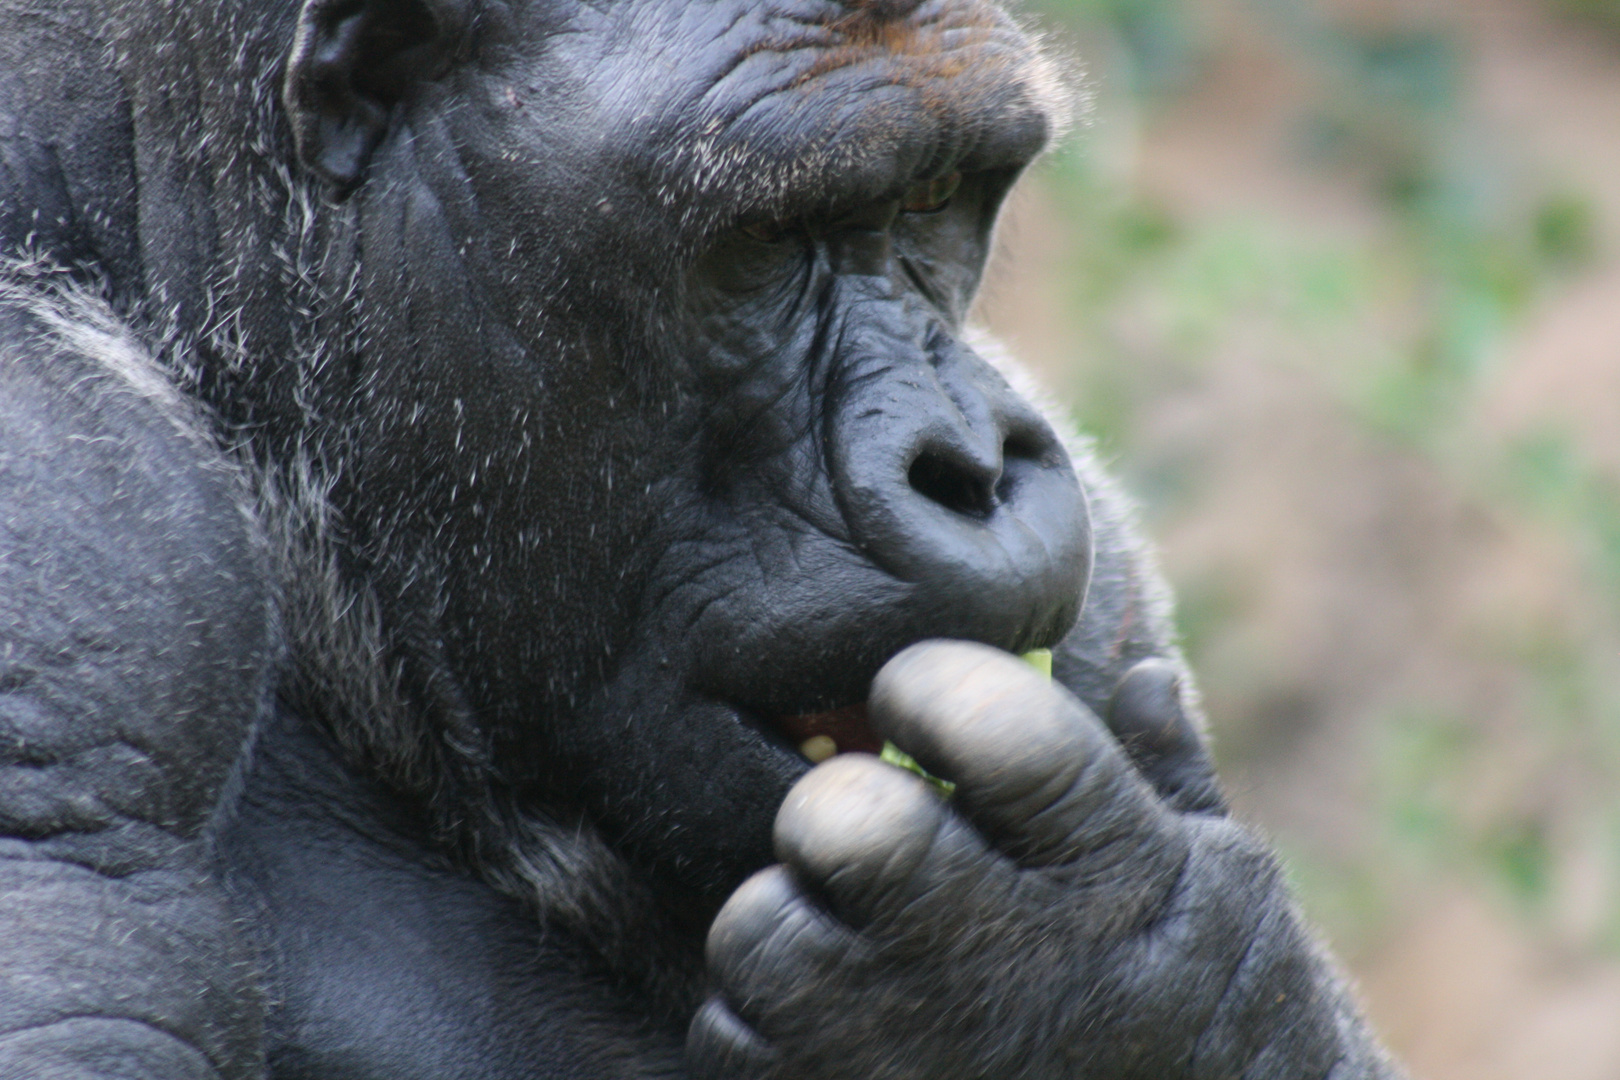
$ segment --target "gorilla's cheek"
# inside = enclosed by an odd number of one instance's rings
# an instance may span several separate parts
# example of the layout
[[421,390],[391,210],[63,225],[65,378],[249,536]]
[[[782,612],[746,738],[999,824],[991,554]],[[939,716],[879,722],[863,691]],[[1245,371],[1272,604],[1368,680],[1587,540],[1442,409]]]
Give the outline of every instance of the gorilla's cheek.
[[1026,39],[986,5],[944,2],[922,15],[800,5],[629,3],[570,9],[564,21],[614,20],[622,34],[491,21],[480,55],[399,104],[407,122],[378,142],[364,203],[369,347],[390,360],[372,376],[359,501],[394,549],[390,583],[408,609],[434,613],[420,636],[445,653],[445,681],[512,758],[500,768],[537,801],[579,807],[629,850],[704,890],[724,890],[769,858],[769,819],[805,764],[797,718],[839,713],[844,749],[872,747],[856,709],[882,662],[917,639],[957,636],[1016,651],[1053,642],[1075,621],[1089,564],[1084,500],[1062,447],[1043,422],[958,338],[1001,197],[1048,131]]

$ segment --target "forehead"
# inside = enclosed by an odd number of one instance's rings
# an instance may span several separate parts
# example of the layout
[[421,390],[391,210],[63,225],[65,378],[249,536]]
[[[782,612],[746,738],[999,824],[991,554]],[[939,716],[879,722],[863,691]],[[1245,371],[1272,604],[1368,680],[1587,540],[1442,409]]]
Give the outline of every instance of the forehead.
[[721,199],[740,212],[788,211],[811,199],[881,197],[911,178],[962,169],[1019,168],[1039,151],[1052,126],[1060,82],[1025,34],[998,7],[970,0],[926,0],[901,18],[822,0],[619,0],[605,5],[578,8],[548,51],[572,69],[572,81],[588,92],[607,144],[629,149],[667,199],[699,207],[708,199]]

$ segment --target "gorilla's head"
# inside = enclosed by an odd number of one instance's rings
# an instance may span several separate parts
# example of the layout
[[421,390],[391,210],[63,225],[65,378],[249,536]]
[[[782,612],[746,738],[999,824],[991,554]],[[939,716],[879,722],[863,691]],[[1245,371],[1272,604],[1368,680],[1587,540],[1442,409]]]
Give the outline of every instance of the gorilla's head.
[[[796,748],[811,715],[859,705],[878,666],[921,637],[970,638],[1015,651],[1052,644],[1074,623],[1087,586],[1089,542],[1086,505],[1065,451],[1045,422],[962,337],[1002,196],[1049,136],[1054,80],[1028,39],[1002,12],[976,0],[614,0],[307,0],[281,33],[277,134],[301,163],[283,206],[344,317],[297,312],[311,326],[344,324],[345,348],[328,347],[279,388],[332,465],[352,571],[374,587],[413,694],[449,726],[439,732],[521,802],[586,815],[626,850],[716,897],[769,857],[770,823],[784,792],[809,765]],[[848,747],[868,740],[854,709],[837,730]]]

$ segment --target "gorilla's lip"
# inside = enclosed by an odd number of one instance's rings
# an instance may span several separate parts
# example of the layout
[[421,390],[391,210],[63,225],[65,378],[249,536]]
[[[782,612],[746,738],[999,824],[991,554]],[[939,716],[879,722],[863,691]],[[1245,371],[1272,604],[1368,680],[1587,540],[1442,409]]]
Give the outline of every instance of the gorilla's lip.
[[855,751],[878,753],[881,749],[881,741],[870,728],[866,704],[857,703],[848,706],[816,712],[793,715],[779,715],[772,718],[772,724],[798,748],[815,736],[830,738],[836,747],[836,753]]

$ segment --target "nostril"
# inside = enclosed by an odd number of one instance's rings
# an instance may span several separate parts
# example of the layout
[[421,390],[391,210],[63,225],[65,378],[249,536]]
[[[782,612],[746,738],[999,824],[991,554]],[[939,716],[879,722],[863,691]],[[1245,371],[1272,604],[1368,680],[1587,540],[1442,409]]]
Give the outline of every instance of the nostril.
[[1003,442],[1003,460],[1019,459],[1040,460],[1047,455],[1047,445],[1039,436],[1020,433],[1008,436]]
[[1004,471],[994,486],[994,497],[998,503],[1010,503],[1015,497],[1015,490],[1025,470],[1017,467],[1021,462],[1033,462],[1038,463],[1042,460],[1045,448],[1039,440],[1014,435],[1007,438],[1003,444]]
[[912,488],[925,497],[953,512],[975,518],[986,518],[992,513],[997,502],[993,484],[974,475],[963,467],[936,453],[925,452],[914,461],[908,471],[908,479]]

